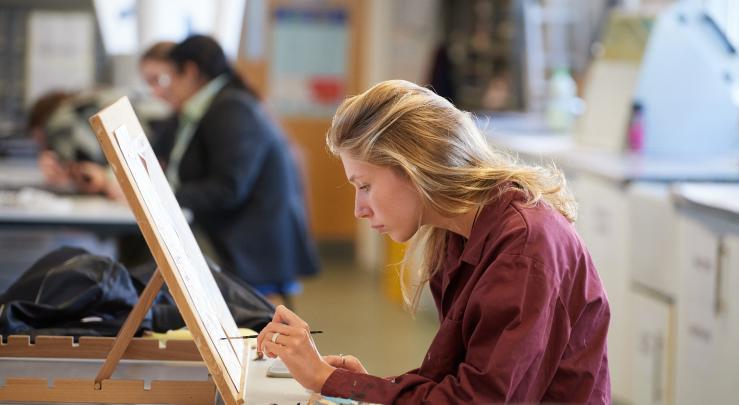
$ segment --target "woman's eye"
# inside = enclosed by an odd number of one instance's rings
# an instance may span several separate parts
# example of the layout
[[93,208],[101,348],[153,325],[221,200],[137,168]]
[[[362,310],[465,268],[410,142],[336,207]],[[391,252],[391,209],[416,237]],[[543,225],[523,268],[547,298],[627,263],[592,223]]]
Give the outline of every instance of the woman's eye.
[[363,191],[368,191],[369,189],[369,185],[363,185],[358,188]]

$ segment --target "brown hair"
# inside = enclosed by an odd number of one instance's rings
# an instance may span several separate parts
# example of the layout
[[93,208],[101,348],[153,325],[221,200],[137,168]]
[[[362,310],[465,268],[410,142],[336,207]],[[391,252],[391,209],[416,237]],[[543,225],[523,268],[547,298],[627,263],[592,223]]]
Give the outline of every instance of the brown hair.
[[61,91],[53,91],[43,95],[34,102],[30,109],[27,122],[27,129],[41,128],[45,127],[51,117],[63,102],[74,95],[72,93]]
[[[564,177],[556,167],[543,167],[522,165],[506,154],[492,149],[469,113],[458,109],[447,100],[427,89],[406,81],[392,80],[379,83],[362,94],[348,98],[339,106],[327,135],[327,144],[333,154],[344,152],[355,158],[372,164],[395,168],[413,183],[424,202],[438,212],[448,216],[466,213],[488,203],[510,188],[522,191],[529,206],[542,202],[551,205],[570,221],[576,219],[576,203],[567,189]],[[401,267],[401,285],[405,302],[415,312],[420,296],[421,288],[440,267],[445,253],[447,230],[427,225],[421,227],[411,240]],[[409,270],[417,271],[419,282],[412,294],[403,274]]]
[[172,49],[175,47],[176,43],[171,41],[160,41],[150,46],[147,50],[142,53],[139,59],[139,64],[147,60],[165,62],[169,62],[170,60],[169,55]]

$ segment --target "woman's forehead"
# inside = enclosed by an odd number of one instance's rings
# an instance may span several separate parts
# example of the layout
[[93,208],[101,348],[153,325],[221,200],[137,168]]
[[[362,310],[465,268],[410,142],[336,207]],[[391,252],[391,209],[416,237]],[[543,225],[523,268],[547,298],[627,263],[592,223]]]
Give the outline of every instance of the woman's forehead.
[[351,181],[354,179],[358,179],[362,177],[366,177],[371,175],[382,169],[382,167],[375,165],[342,152],[340,155],[347,177]]

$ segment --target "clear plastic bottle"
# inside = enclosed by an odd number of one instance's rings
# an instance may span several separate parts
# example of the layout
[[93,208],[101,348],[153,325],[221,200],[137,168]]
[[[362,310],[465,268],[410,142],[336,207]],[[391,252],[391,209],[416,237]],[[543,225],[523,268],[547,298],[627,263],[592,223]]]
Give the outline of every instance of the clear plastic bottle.
[[546,114],[547,122],[550,128],[556,131],[565,132],[570,130],[574,121],[575,115],[575,106],[577,102],[577,86],[567,68],[556,68],[552,74],[548,82],[548,98]]

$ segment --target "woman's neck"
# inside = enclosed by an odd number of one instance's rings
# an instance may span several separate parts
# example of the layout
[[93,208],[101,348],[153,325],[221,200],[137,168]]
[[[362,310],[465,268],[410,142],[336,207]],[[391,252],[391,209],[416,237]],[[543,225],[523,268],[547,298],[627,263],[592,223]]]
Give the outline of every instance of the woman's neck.
[[428,216],[429,220],[427,224],[444,229],[448,230],[465,238],[465,239],[469,239],[471,232],[478,217],[482,209],[483,205],[477,205],[467,212],[452,217],[444,216],[439,213],[432,213]]

